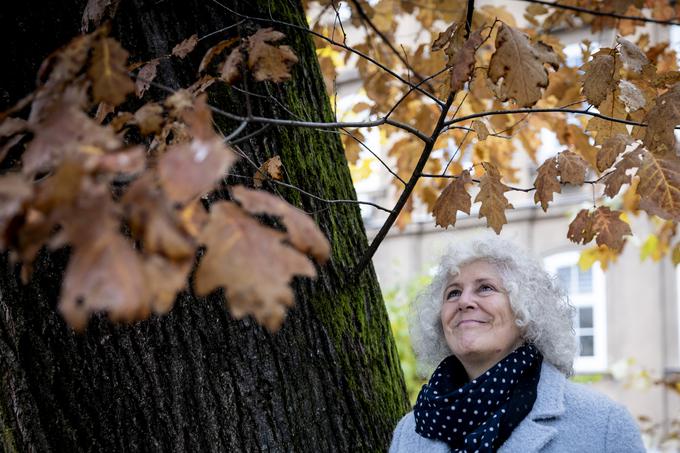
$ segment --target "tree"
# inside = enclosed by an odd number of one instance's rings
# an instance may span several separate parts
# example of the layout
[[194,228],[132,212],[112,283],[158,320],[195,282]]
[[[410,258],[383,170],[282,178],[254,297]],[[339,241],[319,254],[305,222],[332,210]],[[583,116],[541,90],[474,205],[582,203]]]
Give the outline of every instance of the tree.
[[[180,292],[172,312],[130,325],[114,324],[103,315],[94,316],[84,333],[74,333],[54,309],[69,256],[69,249],[41,250],[34,261],[29,284],[21,283],[22,271],[6,253],[2,257],[1,338],[0,423],[5,451],[185,451],[322,451],[381,450],[388,442],[394,425],[407,406],[402,377],[380,292],[371,269],[353,280],[346,278],[366,240],[358,210],[354,203],[327,203],[322,200],[350,200],[355,198],[338,135],[309,130],[248,125],[239,132],[254,135],[238,144],[244,155],[229,173],[254,175],[248,161],[262,163],[276,154],[280,157],[288,186],[264,184],[314,216],[333,246],[330,262],[318,268],[319,279],[295,281],[296,301],[279,333],[271,334],[250,320],[234,321],[217,292],[198,298],[190,291]],[[223,110],[245,115],[247,105],[254,115],[276,118],[293,114],[315,121],[329,121],[331,114],[309,37],[304,33],[305,21],[300,5],[294,2],[207,3],[198,1],[154,3],[127,1],[106,3],[112,32],[131,53],[131,61],[146,61],[162,56],[155,85],[149,87],[145,99],[160,99],[167,95],[160,86],[175,89],[192,84],[202,51],[226,37],[251,35],[263,27],[257,21],[246,21],[224,9],[223,5],[254,17],[269,17],[298,25],[285,31],[287,41],[299,59],[288,84],[254,83],[239,90],[220,88],[209,92],[209,103]],[[13,50],[6,64],[13,69],[3,101],[9,106],[32,90],[39,63],[58,44],[64,44],[77,33],[85,2],[75,0],[67,5],[15,5],[15,14],[3,14],[2,27],[12,43],[29,42],[33,51],[28,59]],[[203,38],[186,62],[170,55],[174,46],[195,34]],[[16,165],[23,144],[12,144],[3,162],[5,170]],[[240,123],[214,115],[215,124],[226,134],[239,128]],[[117,197],[127,189],[128,180],[112,181]],[[223,189],[207,201],[229,197]],[[59,172],[37,175],[47,182]],[[3,206],[7,208],[8,192],[3,186]],[[25,110],[20,107],[10,117],[20,118]],[[268,217],[267,224],[276,226],[276,218]],[[92,225],[100,225],[100,219],[88,218]],[[70,254],[77,253],[79,245],[72,245]]]

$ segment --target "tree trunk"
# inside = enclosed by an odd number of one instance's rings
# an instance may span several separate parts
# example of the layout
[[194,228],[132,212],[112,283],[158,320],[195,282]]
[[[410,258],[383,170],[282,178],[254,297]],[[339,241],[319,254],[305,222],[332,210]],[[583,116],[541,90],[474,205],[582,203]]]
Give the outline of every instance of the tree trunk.
[[[332,257],[316,281],[296,281],[296,303],[279,333],[270,334],[250,320],[232,320],[219,293],[203,299],[183,292],[170,314],[130,325],[114,325],[104,317],[94,317],[84,335],[69,330],[55,310],[68,251],[42,252],[29,285],[21,285],[18,271],[5,256],[0,261],[0,442],[6,451],[374,451],[385,450],[398,417],[408,408],[399,362],[379,288],[372,267],[353,283],[347,277],[367,243],[357,205],[322,203],[292,189],[277,191],[313,215],[332,243]],[[333,118],[310,38],[304,31],[263,21],[247,20],[236,27],[202,41],[185,62],[164,58],[156,81],[179,89],[195,79],[198,62],[206,49],[225,36],[248,35],[258,27],[272,26],[288,35],[286,41],[300,57],[291,81],[281,85],[247,82],[254,115],[327,121]],[[338,134],[303,129],[273,127],[239,146],[258,165],[276,153],[283,159],[285,181],[326,199],[355,199],[355,194]],[[192,1],[123,0],[112,23],[113,33],[132,54],[131,62],[169,54],[174,45],[196,32],[200,37],[242,20],[214,2]],[[17,11],[0,15],[0,28],[8,35],[10,51],[0,102],[6,105],[32,90],[36,71],[43,57],[77,33],[84,1],[11,2]],[[244,14],[307,26],[298,1],[233,0],[222,3]],[[245,114],[246,97],[238,91],[220,86],[211,92],[210,103],[225,110]],[[255,170],[244,161],[231,172],[253,176]],[[227,135],[236,125],[215,116],[218,126]],[[30,43],[32,55],[18,53],[19,43]],[[162,97],[166,94],[152,87],[151,96]],[[261,125],[251,125],[245,133],[256,131]]]

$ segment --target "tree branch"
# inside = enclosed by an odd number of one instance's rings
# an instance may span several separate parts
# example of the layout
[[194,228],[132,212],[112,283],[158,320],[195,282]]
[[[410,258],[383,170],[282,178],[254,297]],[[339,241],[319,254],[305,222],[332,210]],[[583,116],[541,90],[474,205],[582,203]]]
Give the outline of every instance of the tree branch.
[[575,6],[567,5],[541,0],[520,0],[525,2],[539,4],[551,7],[585,13],[592,15],[599,16],[610,17],[618,19],[632,20],[642,22],[673,26],[680,26],[680,22],[649,18],[642,16],[632,16],[596,10]]

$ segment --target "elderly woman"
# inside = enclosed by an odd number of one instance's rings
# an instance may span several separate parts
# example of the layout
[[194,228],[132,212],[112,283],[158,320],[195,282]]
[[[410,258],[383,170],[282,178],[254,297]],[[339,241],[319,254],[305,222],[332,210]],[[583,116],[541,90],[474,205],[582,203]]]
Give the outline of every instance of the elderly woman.
[[423,386],[413,410],[400,421],[394,433],[390,453],[411,452],[608,452],[644,452],[637,425],[624,408],[589,388],[568,381],[576,351],[575,333],[572,326],[573,308],[540,265],[512,244],[495,237],[485,237],[456,246],[442,258],[437,275],[418,300],[411,327],[414,347],[421,363],[432,366],[438,364],[428,383]]

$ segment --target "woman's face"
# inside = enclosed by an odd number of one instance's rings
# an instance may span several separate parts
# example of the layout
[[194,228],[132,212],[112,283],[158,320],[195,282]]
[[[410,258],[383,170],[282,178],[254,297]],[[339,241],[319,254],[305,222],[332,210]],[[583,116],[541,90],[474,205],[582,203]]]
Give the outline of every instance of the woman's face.
[[447,344],[454,355],[461,361],[471,379],[480,375],[511,352],[522,343],[520,328],[515,324],[516,318],[512,311],[508,297],[501,285],[501,278],[494,265],[484,261],[475,261],[461,267],[459,274],[449,277],[444,292],[441,313],[441,320]]

